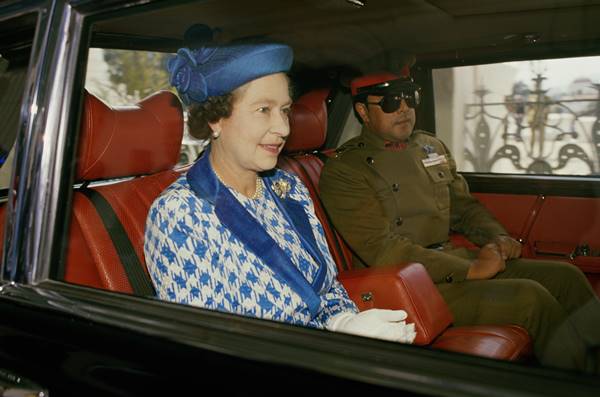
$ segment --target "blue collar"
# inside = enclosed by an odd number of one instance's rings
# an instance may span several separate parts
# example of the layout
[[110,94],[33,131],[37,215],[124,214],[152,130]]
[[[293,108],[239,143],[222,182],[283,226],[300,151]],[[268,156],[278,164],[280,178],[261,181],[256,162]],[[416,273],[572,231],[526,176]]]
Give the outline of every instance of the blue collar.
[[289,184],[291,193],[296,187],[296,179],[279,170],[275,169],[262,176],[266,188],[264,194],[270,194],[276,204],[288,221],[295,229],[301,240],[303,248],[310,254],[317,263],[319,267],[312,284],[308,282],[274,240],[270,237],[266,231],[245,209],[224,185],[218,179],[209,161],[210,145],[198,160],[189,170],[186,177],[191,188],[198,197],[211,203],[215,209],[215,213],[223,225],[227,228],[277,274],[284,278],[291,288],[300,295],[308,306],[313,317],[317,314],[320,307],[320,299],[318,295],[328,289],[325,285],[327,266],[322,254],[314,238],[313,232],[302,204],[291,198],[289,193],[282,198],[275,193],[272,187],[274,183],[284,181]]
[[209,201],[211,204],[215,205],[219,191],[226,188],[218,179],[209,160],[210,148],[210,144],[201,155],[200,157],[187,173],[187,181],[192,189],[199,198]]
[[[209,144],[201,156],[191,168],[187,171],[187,180],[192,189],[198,197],[209,202],[214,205],[216,205],[219,192],[223,189],[227,189],[220,181],[216,175],[209,160],[211,148]],[[296,185],[296,179],[276,168],[261,174],[261,176],[266,187],[272,191],[272,186],[275,181],[286,181],[290,187],[289,192],[295,191]],[[299,204],[299,203],[288,195],[281,201],[294,201]]]

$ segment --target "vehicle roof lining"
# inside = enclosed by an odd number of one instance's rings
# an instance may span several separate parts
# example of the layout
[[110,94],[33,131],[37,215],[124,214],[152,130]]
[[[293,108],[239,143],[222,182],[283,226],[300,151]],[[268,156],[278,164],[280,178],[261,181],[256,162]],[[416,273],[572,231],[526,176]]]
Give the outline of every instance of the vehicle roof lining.
[[510,49],[516,50],[544,46],[549,48],[565,43],[587,42],[600,39],[600,31],[596,26],[600,16],[600,0],[555,0],[550,8],[547,0],[522,0],[518,2],[505,2],[494,0],[467,1],[431,0],[412,0],[400,2],[389,0],[370,2],[362,9],[352,7],[342,0],[310,0],[289,2],[284,9],[278,0],[251,2],[235,0],[226,2],[212,1],[186,4],[159,9],[154,8],[147,12],[98,22],[93,29],[100,34],[119,34],[139,37],[152,36],[179,43],[187,27],[195,23],[206,23],[221,30],[220,37],[224,42],[251,36],[263,37],[287,43],[294,48],[296,59],[315,67],[327,64],[343,64],[354,65],[391,49],[431,59],[439,55],[445,57],[453,51],[458,53]]
[[527,11],[538,11],[542,10],[578,7],[589,5],[599,5],[600,1],[596,0],[589,1],[585,0],[554,0],[550,2],[546,0],[522,0],[515,2],[492,0],[480,0],[476,1],[468,0],[423,0],[427,3],[454,17],[476,16],[489,14],[512,13],[521,13]]

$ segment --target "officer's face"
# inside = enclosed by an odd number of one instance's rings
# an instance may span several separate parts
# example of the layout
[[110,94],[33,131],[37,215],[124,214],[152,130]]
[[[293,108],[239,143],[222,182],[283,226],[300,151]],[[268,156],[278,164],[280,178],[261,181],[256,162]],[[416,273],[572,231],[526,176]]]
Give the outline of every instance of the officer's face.
[[393,141],[406,141],[412,133],[415,123],[415,111],[407,105],[406,101],[402,100],[400,106],[396,111],[389,113],[385,113],[379,105],[373,104],[379,102],[383,97],[381,96],[369,95],[366,101],[372,104],[362,104],[364,111],[358,113],[363,117],[363,121],[370,131],[380,136],[386,140]]

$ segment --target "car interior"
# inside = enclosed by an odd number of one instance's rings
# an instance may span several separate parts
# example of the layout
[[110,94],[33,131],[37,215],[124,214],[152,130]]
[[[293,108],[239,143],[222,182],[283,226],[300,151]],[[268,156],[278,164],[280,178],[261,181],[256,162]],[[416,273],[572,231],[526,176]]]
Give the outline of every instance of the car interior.
[[[296,92],[290,120],[291,133],[277,166],[297,175],[309,190],[339,272],[338,277],[359,308],[404,309],[408,314],[407,322],[415,322],[418,346],[502,360],[533,363],[531,338],[524,329],[515,325],[454,326],[452,315],[423,266],[417,263],[402,263],[384,268],[353,269],[351,250],[329,220],[319,196],[319,178],[323,166],[342,143],[361,130],[353,118],[349,79],[361,73],[410,65],[413,78],[423,89],[423,102],[417,110],[417,128],[434,131],[444,128],[436,124],[436,114],[434,70],[491,63],[600,55],[600,1],[524,0],[518,2],[449,0],[371,1],[304,0],[285,3],[273,0],[256,2],[236,1],[179,2],[166,8],[155,4],[118,13],[111,10],[89,18],[89,43],[82,45],[80,70],[85,74],[87,48],[145,50],[172,53],[182,46],[186,28],[200,22],[213,26],[220,42],[243,40],[273,40],[289,44],[294,50],[295,62],[290,75]],[[52,272],[56,280],[107,291],[152,298],[155,293],[145,265],[143,247],[146,216],[154,199],[192,164],[179,164],[186,112],[177,96],[165,86],[137,102],[126,106],[110,105],[86,89],[82,80],[75,83],[79,113],[78,131],[73,131],[75,145],[66,234],[62,243],[61,261]],[[523,244],[523,257],[561,259],[581,268],[600,297],[600,189],[594,175],[582,176],[515,175],[504,173],[464,172],[474,195],[489,209],[515,239]],[[456,246],[475,247],[465,237],[452,234],[452,241]],[[0,209],[0,224],[7,217],[5,204]],[[5,228],[0,228],[0,244],[4,243]]]

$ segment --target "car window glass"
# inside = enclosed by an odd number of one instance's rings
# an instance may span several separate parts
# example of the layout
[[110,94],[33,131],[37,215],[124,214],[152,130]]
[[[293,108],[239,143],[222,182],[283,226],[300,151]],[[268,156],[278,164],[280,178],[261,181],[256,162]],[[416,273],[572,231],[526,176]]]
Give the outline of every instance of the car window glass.
[[439,69],[433,70],[437,134],[453,150],[459,170],[468,172],[532,174],[579,175],[600,175],[600,57],[586,57],[509,62]]
[[340,145],[357,136],[360,135],[362,125],[354,114],[354,112],[349,112],[348,116],[344,124],[341,135],[339,141],[339,145]]
[[7,188],[12,169],[13,149],[20,123],[21,105],[23,94],[34,30],[35,17],[31,15],[27,15],[3,22],[3,27],[0,31],[0,123],[2,127],[0,135],[0,189]]
[[23,120],[22,104],[28,72],[37,19],[36,14],[31,13],[10,19],[4,20],[0,23],[0,255],[4,249],[4,234],[7,215],[6,210],[6,203],[9,191],[10,181],[13,171],[15,152],[15,145]]

